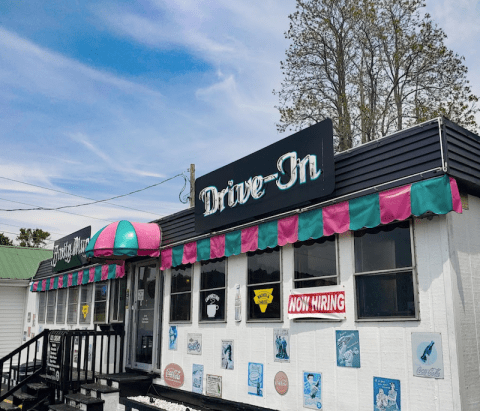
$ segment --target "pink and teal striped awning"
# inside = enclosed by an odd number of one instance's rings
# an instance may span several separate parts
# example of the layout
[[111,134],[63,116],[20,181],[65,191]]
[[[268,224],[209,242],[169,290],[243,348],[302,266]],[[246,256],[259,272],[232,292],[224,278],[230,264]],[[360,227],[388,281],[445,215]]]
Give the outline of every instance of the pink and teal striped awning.
[[111,264],[109,265],[99,265],[67,273],[41,280],[34,281],[31,286],[30,291],[35,292],[53,290],[76,286],[89,283],[121,278],[123,278],[125,274],[125,269],[124,265]]
[[136,223],[123,220],[108,225],[100,230],[93,236],[85,250],[86,256],[90,258],[95,257],[114,259],[142,256],[158,257],[161,239],[160,227],[154,223]]
[[189,264],[200,261],[224,257],[288,244],[345,232],[349,230],[359,230],[406,219],[413,215],[420,216],[428,212],[436,214],[445,214],[451,211],[462,213],[462,207],[458,189],[455,179],[444,176],[411,184],[305,212],[258,225],[162,250],[161,255],[161,270],[185,264]]

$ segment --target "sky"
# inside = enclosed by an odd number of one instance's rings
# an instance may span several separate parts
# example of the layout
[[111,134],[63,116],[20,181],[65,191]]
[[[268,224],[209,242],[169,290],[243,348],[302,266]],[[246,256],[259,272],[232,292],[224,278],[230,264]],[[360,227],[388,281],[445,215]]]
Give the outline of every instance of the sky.
[[[148,222],[187,208],[179,199],[185,180],[180,174],[188,175],[189,164],[195,164],[197,178],[287,136],[276,130],[278,98],[271,91],[279,88],[283,77],[279,67],[289,43],[283,36],[289,25],[288,15],[295,11],[295,0],[148,0],[138,1],[40,0],[34,1],[0,0],[0,232],[15,240],[20,228],[40,228],[52,233],[47,247],[51,248],[54,241],[87,226],[92,226],[92,234],[111,222],[122,220]],[[465,57],[473,92],[480,97],[480,0],[427,0],[427,10],[447,35],[446,46]],[[78,206],[85,203],[123,195],[152,185],[156,186],[109,202]],[[29,208],[55,208],[65,206],[77,206],[56,211],[39,210],[5,211]]]

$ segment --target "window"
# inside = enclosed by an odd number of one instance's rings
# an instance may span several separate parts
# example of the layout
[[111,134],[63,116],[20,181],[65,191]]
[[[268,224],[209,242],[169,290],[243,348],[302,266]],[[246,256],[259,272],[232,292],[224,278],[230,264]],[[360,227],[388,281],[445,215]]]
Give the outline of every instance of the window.
[[407,220],[394,224],[355,232],[354,237],[355,265],[355,280],[357,304],[357,319],[367,319],[416,318],[414,279],[414,270],[410,224]]
[[49,324],[53,324],[55,320],[56,297],[56,290],[46,291],[47,297],[47,305],[46,322]]
[[315,287],[337,285],[338,281],[337,272],[336,245],[334,236],[314,240],[310,240],[302,242],[298,242],[294,244],[294,288]]
[[256,251],[247,253],[248,269],[248,276],[247,291],[248,295],[247,312],[247,320],[278,320],[282,318],[281,306],[281,281],[280,258],[280,247],[276,248]]
[[45,323],[46,312],[46,308],[47,292],[40,292],[39,295],[39,303],[38,318],[38,322],[41,323]]
[[91,284],[81,286],[80,291],[80,301],[79,324],[91,324],[92,298],[92,284]]
[[125,277],[121,279],[112,281],[111,285],[110,298],[110,322],[123,322],[125,318],[126,291],[127,285],[127,281]]
[[191,322],[191,308],[192,274],[192,266],[190,265],[175,267],[171,269],[171,290],[170,313],[170,322]]
[[77,323],[78,313],[78,307],[79,287],[72,287],[68,289],[69,296],[68,294],[68,304],[67,323],[70,324],[75,324]]
[[67,293],[67,289],[58,289],[57,293],[57,306],[56,323],[59,324],[63,324],[65,323],[66,301]]
[[226,291],[225,258],[202,262],[201,267],[200,296],[200,321],[224,321],[226,318]]
[[108,292],[108,286],[107,282],[102,282],[100,283],[95,283],[95,292],[94,315],[94,323],[106,323]]

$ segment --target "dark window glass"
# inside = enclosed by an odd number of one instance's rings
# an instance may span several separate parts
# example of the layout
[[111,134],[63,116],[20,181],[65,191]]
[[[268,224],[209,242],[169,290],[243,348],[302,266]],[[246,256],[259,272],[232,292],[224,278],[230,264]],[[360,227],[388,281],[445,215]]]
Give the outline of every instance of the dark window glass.
[[79,319],[79,323],[84,324],[90,324],[92,315],[92,284],[91,284],[81,286],[80,293],[80,306]]
[[56,297],[57,292],[55,290],[51,290],[46,292],[47,296],[47,309],[46,322],[50,324],[53,324],[55,319]]
[[126,277],[118,280],[114,280],[111,284],[110,307],[110,316],[111,322],[123,322],[125,317],[126,290],[127,282]]
[[334,236],[318,240],[310,240],[303,242],[294,243],[294,280],[295,288],[313,287],[333,285],[337,285],[336,253],[335,238]]
[[191,275],[192,270],[190,265],[186,266],[180,266],[172,269],[172,275],[171,292],[173,293],[180,292],[191,291],[191,285],[192,287],[191,281],[192,273]]
[[399,223],[356,232],[354,236],[355,242],[355,268],[357,273],[408,267],[412,266],[411,248],[409,222],[406,221]]
[[57,303],[56,324],[63,324],[65,323],[66,301],[67,293],[67,289],[58,289],[57,302]]
[[184,321],[190,321],[191,317],[191,293],[183,293],[179,294],[171,295],[170,320],[171,322]]
[[280,247],[273,249],[259,250],[255,252],[250,252],[247,254],[248,266],[248,281],[247,288],[248,295],[247,312],[248,320],[264,320],[281,319],[281,286],[280,263]]
[[200,321],[224,321],[226,317],[226,273],[225,275],[226,260],[224,259],[219,259],[201,262],[200,298]]
[[[357,307],[357,315],[359,319],[390,318],[394,317],[415,318],[414,272],[413,270],[409,221],[360,231],[354,234],[355,264],[356,273],[368,272],[370,274],[355,275]],[[379,271],[378,275],[374,271]]]
[[274,282],[280,281],[280,255],[279,247],[276,248],[256,251],[247,253],[248,257],[248,283],[251,284]]
[[358,307],[358,318],[364,318],[387,317],[415,317],[414,289],[413,288],[413,276],[411,271],[388,274],[368,275],[356,276],[356,283]]
[[187,265],[185,266],[181,266],[171,269],[171,291],[170,314],[170,322],[191,321],[191,301],[192,279],[192,265]]

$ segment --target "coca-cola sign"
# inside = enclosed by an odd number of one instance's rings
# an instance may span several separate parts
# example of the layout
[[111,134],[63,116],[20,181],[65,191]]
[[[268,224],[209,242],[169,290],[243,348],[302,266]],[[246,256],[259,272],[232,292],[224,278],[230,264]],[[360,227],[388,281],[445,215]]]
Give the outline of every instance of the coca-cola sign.
[[280,371],[275,375],[274,382],[275,388],[277,392],[281,395],[285,395],[287,392],[289,387],[289,383],[287,375],[282,371]]
[[304,205],[309,205],[312,201],[330,195],[335,189],[335,176],[333,152],[333,129],[331,120],[327,119],[221,168],[197,179],[195,185],[196,192],[195,213],[195,228],[198,233],[208,231],[214,228],[230,226],[237,223],[264,215],[291,209]]
[[165,368],[164,373],[164,380],[167,385],[173,388],[177,388],[181,387],[184,383],[184,378],[185,378],[183,370],[179,365],[173,363],[169,363]]

